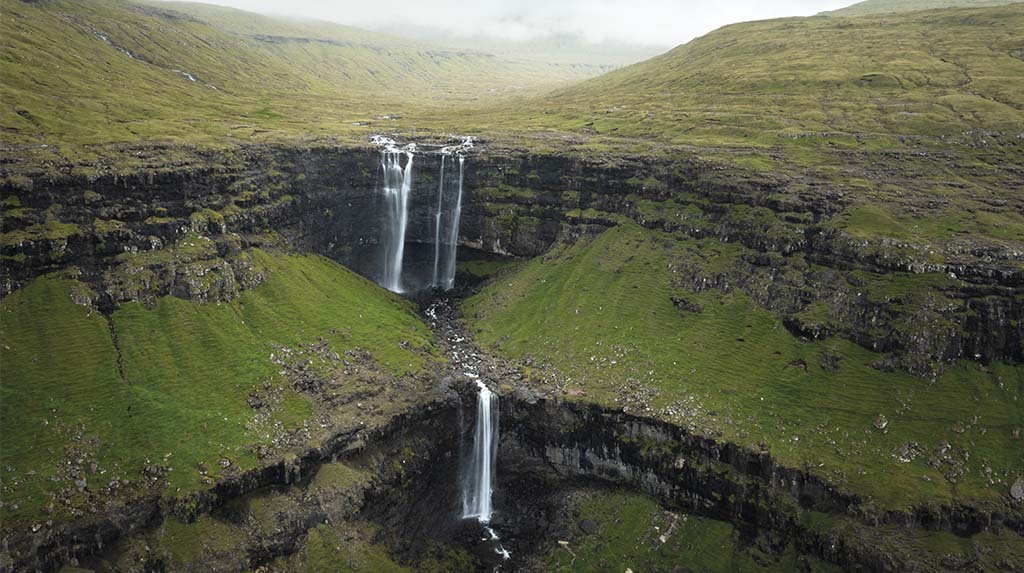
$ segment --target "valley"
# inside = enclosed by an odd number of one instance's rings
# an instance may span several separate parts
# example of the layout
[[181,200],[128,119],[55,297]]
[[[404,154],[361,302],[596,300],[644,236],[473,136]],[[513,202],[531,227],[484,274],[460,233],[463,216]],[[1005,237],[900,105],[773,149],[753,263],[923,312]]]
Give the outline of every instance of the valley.
[[641,63],[580,61],[573,47],[548,56],[454,48],[323,22],[291,20],[207,5],[175,2],[0,0],[0,150],[0,495],[0,571],[473,571],[479,570],[788,571],[1024,571],[1024,203],[1024,3],[868,1],[837,12],[729,25]]

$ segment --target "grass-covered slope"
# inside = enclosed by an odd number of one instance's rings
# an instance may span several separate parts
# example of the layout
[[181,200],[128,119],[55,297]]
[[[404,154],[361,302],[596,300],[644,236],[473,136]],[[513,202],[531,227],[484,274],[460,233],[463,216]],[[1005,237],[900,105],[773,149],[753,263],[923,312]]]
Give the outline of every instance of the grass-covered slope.
[[[680,566],[707,573],[769,572],[782,573],[836,573],[845,569],[801,553],[791,541],[785,545],[771,535],[711,519],[668,511],[643,494],[595,490],[572,493],[568,498],[573,521],[566,539],[550,543],[551,549],[545,557],[545,569],[553,571],[671,571]],[[1008,531],[982,533],[971,538],[961,537],[948,532],[911,531],[895,527],[869,527],[848,523],[839,525],[850,536],[897,554],[931,554],[930,562],[915,562],[922,572],[955,570],[949,563],[969,562],[979,571],[1012,571],[1024,560],[1024,549],[1016,533]],[[819,517],[819,528],[828,523]]]
[[[1010,485],[1024,473],[1020,429],[1024,424],[1024,368],[1002,364],[957,363],[933,381],[873,367],[883,356],[838,337],[813,342],[791,336],[779,316],[759,306],[740,290],[694,289],[693,260],[707,270],[732,267],[738,246],[647,231],[628,222],[590,239],[556,247],[555,251],[495,280],[465,304],[466,318],[482,346],[524,361],[532,377],[572,399],[593,401],[677,423],[695,432],[757,448],[763,444],[783,465],[805,469],[844,490],[861,496],[879,510],[964,502],[999,508],[1008,499]],[[862,276],[896,288],[901,280],[927,281],[927,277]],[[881,295],[867,280],[862,288]]]
[[746,145],[781,148],[798,161],[800,149],[809,152],[823,145],[862,152],[898,145],[900,138],[915,138],[906,143],[945,145],[974,143],[965,133],[980,129],[1002,133],[989,143],[1014,146],[1024,114],[1024,62],[1021,58],[1024,4],[996,8],[953,10],[859,19],[827,17],[780,19],[729,25],[655,58],[558,91],[531,103],[509,117],[507,123],[520,129],[557,127],[583,132],[653,138],[663,141],[701,145]]
[[[579,572],[600,571],[671,571],[683,565],[693,571],[708,573],[802,572],[833,573],[842,569],[797,553],[792,544],[780,555],[765,551],[766,543],[756,543],[730,523],[667,511],[650,498],[641,494],[596,490],[579,493],[571,498],[575,522],[570,540],[562,540],[546,557],[546,570]],[[591,531],[583,531],[579,523],[589,523]]]
[[824,14],[850,16],[856,16],[951,8],[998,6],[1017,3],[1022,0],[866,0],[841,9],[822,13]]
[[488,113],[467,113],[459,121],[514,135],[549,149],[573,147],[574,152],[615,163],[615,154],[623,149],[650,155],[699,156],[758,173],[778,183],[771,194],[751,200],[780,205],[798,204],[828,189],[828,208],[836,211],[823,225],[838,227],[859,240],[908,244],[938,260],[984,248],[1003,252],[1013,266],[1024,244],[1024,64],[1024,3],[997,7],[929,11],[861,17],[827,16],[760,21],[727,26],[653,59],[523,102],[509,102]]
[[480,52],[441,48],[333,24],[283,21],[230,9],[183,3],[136,3],[122,0],[25,2],[6,0],[0,1],[0,99],[0,129],[5,143],[62,145],[145,140],[207,142],[272,133],[274,139],[311,135],[346,134],[379,115],[402,116],[431,106],[477,104],[552,86],[595,74],[597,69],[504,59]]
[[[265,282],[228,303],[200,304],[172,297],[159,298],[151,309],[136,303],[125,304],[108,317],[87,305],[89,286],[65,276],[46,276],[0,300],[0,340],[3,515],[5,527],[25,527],[24,520],[41,518],[43,508],[52,519],[76,514],[116,496],[167,485],[167,494],[182,494],[205,486],[218,477],[256,467],[259,451],[272,457],[303,449],[325,426],[373,421],[373,416],[401,407],[402,399],[388,397],[378,410],[372,398],[392,386],[383,382],[417,375],[432,360],[429,332],[409,304],[333,262],[318,256],[276,255],[256,250],[252,255],[266,274]],[[346,363],[334,392],[343,405],[347,395],[361,395],[368,408],[350,419],[324,419],[323,405],[285,373],[305,359],[314,370],[331,361],[334,352]],[[311,345],[325,345],[316,353],[307,352]],[[414,399],[416,392],[406,387],[407,398]]]

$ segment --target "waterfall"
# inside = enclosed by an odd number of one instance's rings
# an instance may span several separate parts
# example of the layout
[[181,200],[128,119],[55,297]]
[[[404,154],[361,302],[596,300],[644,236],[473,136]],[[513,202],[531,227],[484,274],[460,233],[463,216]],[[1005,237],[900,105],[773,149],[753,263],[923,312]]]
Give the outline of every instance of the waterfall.
[[388,219],[385,234],[385,253],[383,286],[389,290],[398,293],[402,292],[402,283],[401,279],[406,229],[408,221],[408,206],[412,183],[414,148],[411,144],[404,151],[408,158],[404,170],[401,165],[402,152],[393,147],[382,150],[383,188],[387,206]]
[[450,225],[448,241],[448,254],[447,263],[444,280],[444,286],[445,290],[449,290],[454,287],[454,282],[456,267],[457,245],[461,214],[461,207],[463,190],[464,170],[465,157],[459,156],[459,172],[457,194],[452,220]]
[[475,518],[481,523],[489,523],[492,513],[491,499],[493,488],[494,470],[497,454],[498,420],[499,413],[497,396],[490,391],[483,383],[477,380],[479,390],[477,402],[477,417],[468,474],[463,485],[463,518]]
[[437,287],[440,286],[439,277],[439,270],[441,243],[441,225],[442,207],[444,191],[444,184],[445,166],[446,154],[441,154],[441,165],[439,181],[438,197],[437,208],[435,212],[434,223],[434,259],[433,272],[431,286]]
[[[383,173],[383,192],[386,202],[386,218],[383,231],[384,258],[381,285],[396,293],[403,293],[406,286],[415,290],[424,287],[423,281],[402,280],[405,245],[411,199],[414,156],[418,146],[413,142],[400,148],[393,139],[376,134],[369,140],[381,150],[381,166]],[[454,286],[465,167],[465,155],[474,149],[474,137],[465,137],[460,144],[441,148],[437,153],[442,157],[438,183],[436,208],[433,213],[433,270],[429,286],[449,290]],[[459,170],[456,188],[452,189],[455,178],[446,172],[448,156],[459,157]],[[401,163],[403,154],[408,157],[404,169]],[[423,240],[421,236],[412,240]]]

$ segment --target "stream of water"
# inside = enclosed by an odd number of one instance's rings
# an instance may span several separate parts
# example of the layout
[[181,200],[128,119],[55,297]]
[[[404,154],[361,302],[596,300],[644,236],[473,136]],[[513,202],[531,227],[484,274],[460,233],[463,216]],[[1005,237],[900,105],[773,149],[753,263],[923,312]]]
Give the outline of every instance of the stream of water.
[[[383,286],[392,292],[403,293],[402,274],[406,231],[408,223],[408,213],[409,199],[411,194],[415,144],[411,144],[401,151],[393,148],[385,149],[382,153],[383,189],[387,206],[387,221],[384,245],[385,245]],[[403,154],[407,156],[407,161],[403,169],[400,158]]]
[[438,284],[445,290],[449,290],[453,288],[455,279],[457,252],[458,235],[460,224],[462,205],[464,174],[464,166],[465,158],[459,155],[459,171],[457,187],[457,194],[452,217],[449,228],[447,263],[444,276],[443,284]]
[[[490,523],[494,514],[493,498],[497,472],[497,460],[499,436],[499,397],[481,379],[480,373],[487,369],[482,364],[482,356],[474,345],[464,336],[459,327],[455,312],[447,298],[439,297],[424,311],[430,326],[443,342],[452,364],[464,376],[474,381],[477,387],[476,418],[471,441],[467,444],[470,449],[462,456],[461,475],[462,519],[475,519],[480,525],[484,536],[481,540],[503,560],[509,560],[511,555]],[[459,436],[463,435],[460,418]]]
[[[474,146],[472,138],[466,138],[459,144],[424,153],[440,155],[440,170],[437,188],[436,203],[432,206],[433,250],[433,271],[427,284],[425,275],[416,285],[417,280],[403,276],[410,211],[414,211],[415,194],[413,165],[418,149],[414,142],[400,148],[394,140],[380,135],[370,139],[381,149],[382,193],[385,199],[386,215],[382,228],[383,266],[380,285],[396,293],[416,291],[427,286],[448,291],[454,287],[456,269],[458,241],[461,221],[466,155]],[[459,161],[457,178],[447,172],[448,157],[456,157]],[[403,155],[406,159],[403,167]]]
[[477,414],[470,460],[463,495],[463,518],[475,518],[483,524],[489,523],[492,515],[492,498],[494,478],[494,467],[497,455],[498,418],[499,412],[497,396],[480,380],[476,380],[478,388]]

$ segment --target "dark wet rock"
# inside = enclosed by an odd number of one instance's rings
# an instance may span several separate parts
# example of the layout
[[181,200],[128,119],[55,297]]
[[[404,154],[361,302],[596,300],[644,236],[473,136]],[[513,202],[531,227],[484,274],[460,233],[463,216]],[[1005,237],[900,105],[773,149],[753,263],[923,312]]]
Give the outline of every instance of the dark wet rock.
[[596,533],[600,530],[600,526],[596,521],[589,519],[583,519],[578,524],[579,529],[585,534],[592,534]]

